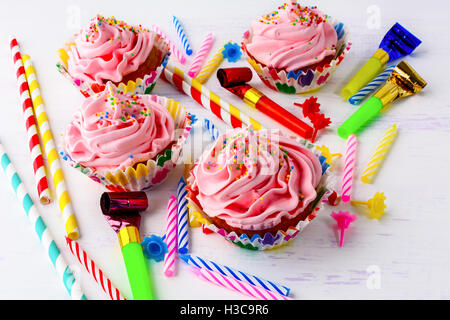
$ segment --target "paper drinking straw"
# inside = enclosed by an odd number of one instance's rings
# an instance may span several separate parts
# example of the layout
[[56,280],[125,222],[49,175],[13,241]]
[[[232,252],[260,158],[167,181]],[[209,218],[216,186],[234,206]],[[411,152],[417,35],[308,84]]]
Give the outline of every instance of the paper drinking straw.
[[159,27],[155,25],[152,25],[151,28],[152,31],[158,34],[164,39],[166,40],[169,45],[170,49],[173,54],[177,59],[180,63],[184,65],[186,61],[186,57],[184,55],[177,47]]
[[[214,72],[221,64],[224,59],[223,56],[224,46],[222,46],[218,51],[199,72],[195,79],[201,84],[205,83]],[[227,44],[232,42],[228,41]]]
[[58,154],[45,110],[45,106],[41,94],[35,71],[30,58],[28,55],[24,55],[23,58],[27,80],[29,84],[33,103],[34,112],[36,116],[39,128],[41,138],[49,165],[50,170],[58,201],[59,206],[64,222],[67,236],[73,240],[78,239],[79,235],[78,227],[74,212],[65,181]]
[[182,176],[178,182],[177,191],[177,197],[178,223],[177,222],[178,229],[178,233],[177,237],[178,245],[178,253],[185,254],[189,252],[189,239],[188,216],[189,216],[187,204],[187,199],[186,197],[187,193],[186,188],[186,184]]
[[217,272],[215,272],[205,269],[192,268],[191,271],[195,274],[200,278],[204,280],[217,285],[228,289],[248,296],[256,299],[263,300],[292,300],[291,298],[269,291],[235,279],[230,277],[225,276]]
[[24,185],[0,142],[0,160],[1,166],[5,174],[21,205],[39,238],[41,243],[48,255],[57,273],[58,277],[63,283],[70,296],[75,300],[87,300],[73,274],[71,270],[60,253],[60,251],[39,212],[26,190]]
[[180,21],[179,20],[176,16],[173,16],[173,23],[177,34],[184,48],[186,53],[188,56],[192,55],[193,52],[191,48],[187,37],[182,26]]
[[379,144],[376,150],[363,173],[362,172],[361,181],[365,183],[370,183],[373,179],[380,168],[395,139],[397,132],[397,126],[395,123],[385,134]]
[[208,119],[204,118],[203,128],[208,131],[211,137],[212,142],[213,141],[217,140],[220,135],[220,133],[213,123]]
[[347,142],[345,156],[345,161],[344,174],[342,180],[342,202],[348,202],[351,200],[353,179],[354,172],[356,160],[357,140],[356,135],[352,134],[348,137]]
[[217,272],[225,276],[231,277],[237,280],[248,283],[255,286],[260,287],[266,290],[280,294],[285,296],[289,296],[290,288],[287,287],[248,273],[223,265],[217,263],[209,260],[204,259],[198,256],[192,255],[180,255],[180,257],[184,262],[193,267],[199,268],[203,268],[207,269],[211,271]]
[[225,100],[215,93],[211,91],[205,86],[201,84],[196,80],[190,77],[172,63],[169,61],[163,73],[163,78],[180,90],[182,92],[189,96],[220,119],[232,127],[235,128],[252,125],[255,130],[258,130],[263,128],[262,124],[250,117],[239,109]]
[[167,246],[169,252],[165,255],[164,262],[164,273],[167,277],[171,277],[175,274],[176,268],[175,261],[177,249],[177,201],[176,196],[172,195],[169,200],[168,206],[168,210],[166,230],[166,239],[165,239]]
[[111,300],[126,300],[119,291],[105,275],[102,270],[98,268],[94,261],[90,259],[86,252],[80,246],[77,241],[72,240],[66,236],[66,241],[71,253],[76,257],[80,264],[84,266],[86,270],[94,279],[101,287],[104,292],[109,296]]
[[209,52],[214,42],[214,35],[210,32],[205,38],[202,43],[199,50],[198,50],[188,71],[188,75],[193,78],[195,78],[198,74],[203,64],[206,59]]
[[353,96],[349,98],[349,102],[353,105],[359,105],[368,95],[374,91],[380,86],[385,83],[396,66],[394,65],[386,69],[371,81],[354,95]]
[[48,204],[50,201],[50,195],[43,157],[36,125],[36,121],[34,116],[31,98],[30,99],[29,87],[25,76],[25,72],[19,45],[15,38],[10,38],[10,46],[13,62],[15,68],[20,100],[23,112],[27,134],[29,149],[33,166],[35,181],[38,193],[39,199],[42,204]]

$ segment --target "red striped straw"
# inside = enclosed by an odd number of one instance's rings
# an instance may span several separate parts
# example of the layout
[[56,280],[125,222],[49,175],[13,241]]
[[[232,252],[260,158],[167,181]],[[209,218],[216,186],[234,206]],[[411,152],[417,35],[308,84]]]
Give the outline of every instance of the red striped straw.
[[29,87],[26,79],[25,72],[19,45],[15,38],[11,37],[10,40],[10,47],[16,74],[21,106],[22,106],[26,129],[30,153],[34,171],[35,180],[40,201],[43,204],[48,204],[50,201],[50,195],[41,148],[32,104],[29,91]]
[[237,280],[231,277],[223,275],[217,272],[211,271],[205,268],[191,268],[192,272],[202,279],[209,282],[236,292],[243,294],[256,299],[263,300],[292,300],[292,298],[273,292],[267,290],[250,284],[242,281]]
[[168,210],[166,232],[166,241],[168,252],[165,256],[164,263],[164,274],[168,277],[174,276],[176,269],[175,260],[177,252],[177,201],[175,196],[171,195],[168,205]]
[[126,300],[120,292],[96,265],[94,261],[90,259],[85,251],[79,246],[78,242],[72,240],[66,236],[66,241],[72,254],[78,259],[79,263],[83,265],[87,271],[101,287],[104,292],[109,296],[111,300]]

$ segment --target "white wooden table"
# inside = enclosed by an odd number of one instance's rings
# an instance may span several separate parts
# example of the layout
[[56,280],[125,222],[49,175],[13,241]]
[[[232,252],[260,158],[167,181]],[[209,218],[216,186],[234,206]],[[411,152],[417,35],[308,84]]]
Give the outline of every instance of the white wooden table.
[[[254,252],[235,247],[216,235],[204,235],[199,228],[191,231],[192,251],[200,256],[257,274],[290,287],[296,299],[377,299],[450,298],[449,253],[449,209],[450,153],[448,147],[450,132],[449,72],[450,24],[448,17],[449,6],[436,1],[429,5],[421,1],[334,1],[330,0],[315,3],[324,11],[346,23],[352,33],[353,47],[327,86],[317,93],[323,111],[334,121],[329,131],[320,136],[319,143],[328,145],[333,152],[344,152],[345,142],[336,135],[336,128],[356,110],[337,95],[341,88],[361,65],[376,49],[384,33],[397,21],[415,33],[424,42],[407,60],[429,83],[419,95],[397,102],[391,110],[360,135],[360,143],[357,174],[361,172],[385,130],[393,124],[398,123],[399,133],[393,149],[374,183],[366,186],[357,179],[354,191],[354,198],[366,200],[378,191],[386,192],[388,211],[380,221],[367,219],[362,214],[347,233],[344,248],[338,248],[329,206],[321,211],[319,217],[292,243],[278,250],[263,252]],[[276,8],[281,2],[264,0],[238,1],[144,1],[139,5],[128,6],[124,1],[73,1],[68,2],[32,1],[10,1],[0,3],[0,88],[3,112],[0,137],[29,189],[36,199],[24,128],[8,46],[8,34],[12,33],[19,39],[23,51],[31,55],[37,71],[51,124],[58,142],[73,113],[83,100],[82,95],[57,72],[55,51],[67,38],[98,13],[108,16],[113,15],[130,23],[146,25],[157,24],[177,41],[171,22],[171,15],[175,14],[182,20],[194,49],[198,48],[207,31],[216,35],[215,50],[229,39],[238,42],[252,20]],[[68,295],[56,276],[31,227],[3,177],[0,184],[1,221],[0,244],[0,299],[67,299]],[[117,238],[102,216],[98,203],[100,195],[105,189],[69,167],[63,166],[81,232],[80,243],[122,292],[130,298],[130,292]],[[164,278],[161,264],[151,264],[159,299],[243,299],[239,295],[198,280],[180,264],[177,277]],[[160,188],[148,192],[151,210],[143,216],[141,230],[143,235],[164,234],[167,199],[174,192],[182,169],[178,168]],[[56,202],[48,206],[40,206],[43,217],[63,250],[63,254],[77,272],[88,299],[106,299],[105,295],[85,271],[79,267],[64,244],[64,232]],[[212,120],[222,129],[227,128],[192,100],[161,80],[153,92],[179,100],[202,121],[204,116]],[[293,107],[293,101],[302,101],[310,95],[296,96],[276,93],[265,87],[255,76],[251,84],[299,116],[300,110]],[[216,79],[211,79],[206,85],[239,106],[245,107],[241,101],[219,87]],[[236,64],[223,63],[224,66],[249,66],[244,60]],[[194,134],[200,134],[201,128],[197,122]]]

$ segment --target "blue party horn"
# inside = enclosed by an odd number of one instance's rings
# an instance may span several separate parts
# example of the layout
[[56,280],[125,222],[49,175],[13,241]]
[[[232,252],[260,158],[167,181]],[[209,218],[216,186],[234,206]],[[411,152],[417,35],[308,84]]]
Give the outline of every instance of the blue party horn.
[[347,100],[359,91],[363,87],[379,74],[387,62],[401,58],[413,52],[418,45],[422,42],[410,32],[398,23],[395,24],[386,34],[380,44],[379,48],[375,53],[356,74],[353,78],[343,89],[341,93],[342,97]]

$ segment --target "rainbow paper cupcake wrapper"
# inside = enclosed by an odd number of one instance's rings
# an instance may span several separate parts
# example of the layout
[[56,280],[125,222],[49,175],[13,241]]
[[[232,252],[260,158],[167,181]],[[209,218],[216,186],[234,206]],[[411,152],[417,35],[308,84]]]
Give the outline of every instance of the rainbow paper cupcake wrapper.
[[112,171],[98,172],[91,168],[83,166],[75,161],[64,151],[60,152],[61,158],[67,162],[70,166],[78,170],[93,180],[104,185],[109,191],[144,191],[156,186],[165,180],[171,171],[182,158],[182,150],[190,133],[191,127],[190,115],[185,111],[185,107],[181,106],[180,103],[168,98],[158,96],[159,102],[168,109],[175,122],[175,141],[171,146],[160,153],[153,159],[148,160],[146,163],[140,163],[130,166],[123,170],[119,169]]
[[337,54],[333,60],[328,64],[326,64],[322,67],[318,67],[314,70],[310,69],[297,71],[298,72],[279,70],[265,66],[256,61],[248,52],[246,46],[253,35],[250,30],[245,32],[242,41],[242,48],[245,56],[264,84],[276,91],[293,94],[309,92],[320,88],[325,85],[347,54],[351,48],[350,35],[348,30],[345,25],[333,18],[328,21],[333,25],[338,35],[337,47]]
[[330,174],[327,170],[329,166],[325,161],[327,159],[319,153],[313,144],[306,140],[297,138],[298,142],[317,155],[322,166],[322,178],[317,188],[317,197],[310,205],[311,212],[304,220],[300,221],[294,226],[289,227],[286,231],[279,230],[274,237],[271,233],[267,233],[263,236],[257,235],[250,237],[245,233],[239,235],[235,232],[229,232],[224,229],[217,226],[208,220],[202,210],[197,204],[188,197],[189,219],[191,226],[198,226],[202,225],[213,232],[218,234],[227,240],[240,247],[251,250],[266,250],[278,248],[286,244],[300,234],[312,220],[316,217],[319,210],[324,207],[321,200],[323,196],[328,190],[328,179]]
[[[115,84],[117,88],[125,93],[144,94],[149,94],[153,89],[157,81],[167,64],[170,55],[170,51],[167,43],[163,38],[156,34],[155,37],[155,45],[161,57],[162,63],[156,69],[147,74],[142,78],[138,78],[134,81],[131,80],[126,83],[122,82]],[[56,65],[59,72],[76,86],[85,97],[88,97],[97,93],[102,92],[105,88],[107,84],[100,84],[96,82],[89,82],[74,78],[68,73],[68,51],[73,43],[67,43],[65,46],[57,51],[59,59]]]

